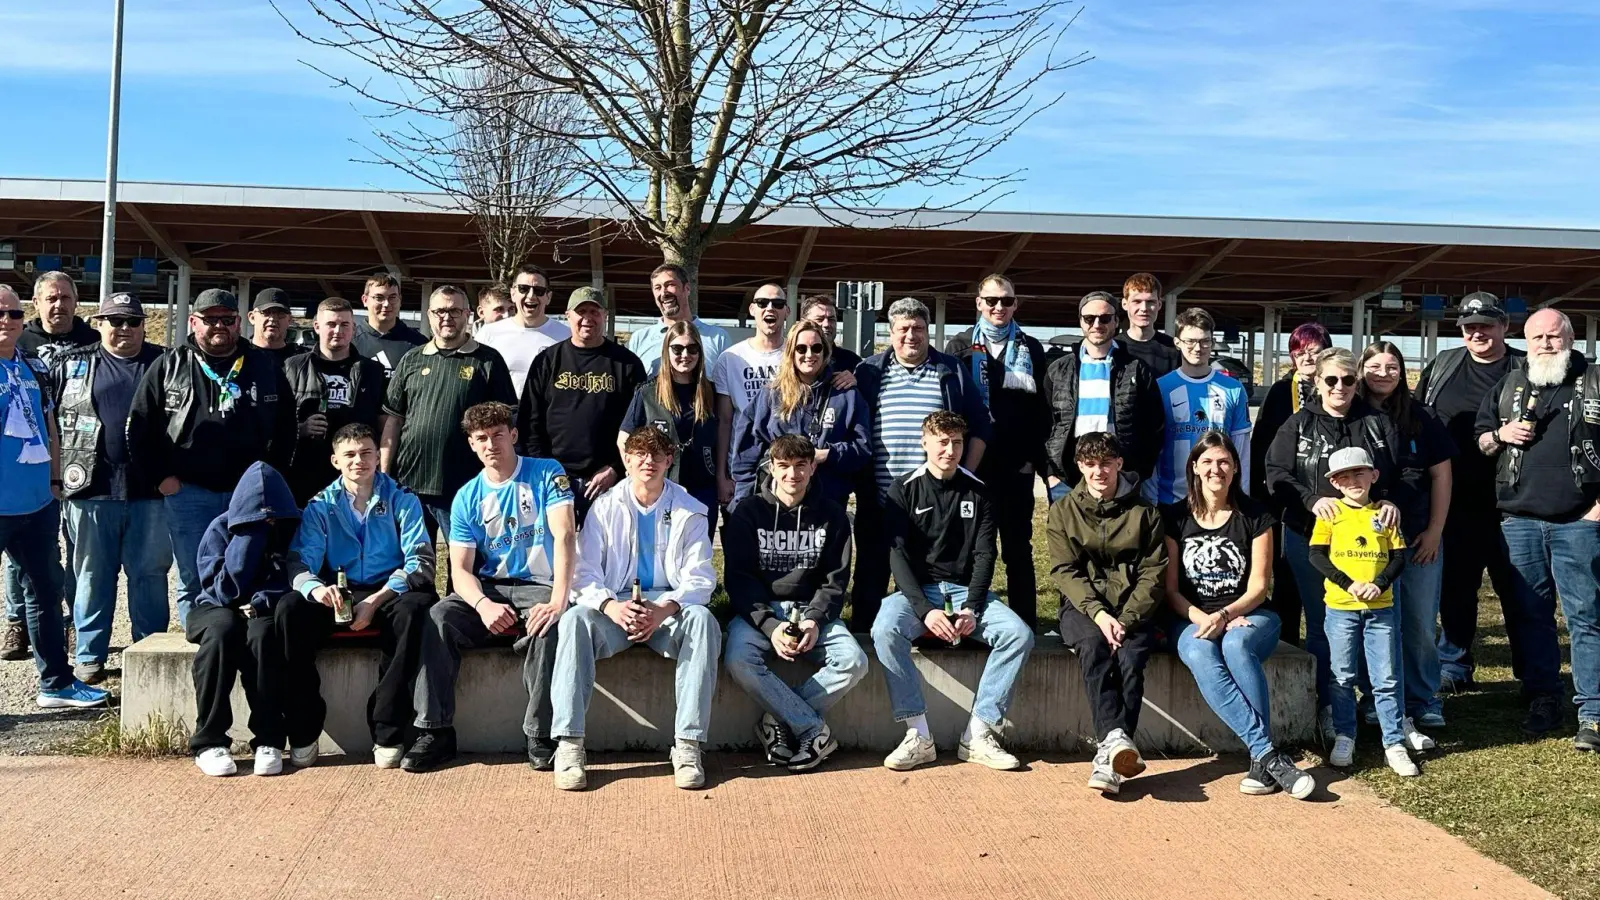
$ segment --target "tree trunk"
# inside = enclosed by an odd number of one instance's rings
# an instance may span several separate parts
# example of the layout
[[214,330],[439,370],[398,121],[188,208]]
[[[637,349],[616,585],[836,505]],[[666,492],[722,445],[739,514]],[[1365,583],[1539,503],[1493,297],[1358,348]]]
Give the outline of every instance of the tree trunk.
[[706,245],[699,234],[685,235],[680,232],[658,239],[657,243],[663,253],[663,262],[676,264],[684,268],[688,277],[688,287],[689,305],[692,316],[699,316],[699,296],[698,273],[701,260],[706,249]]

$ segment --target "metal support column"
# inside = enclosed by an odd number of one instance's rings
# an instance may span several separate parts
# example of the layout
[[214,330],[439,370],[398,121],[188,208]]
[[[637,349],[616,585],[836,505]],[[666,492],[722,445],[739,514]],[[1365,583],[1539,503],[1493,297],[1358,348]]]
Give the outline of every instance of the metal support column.
[[[616,335],[616,325],[618,316],[616,306],[616,286],[602,286],[607,314],[607,337],[614,340]],[[594,286],[601,287],[599,284]]]
[[1277,380],[1278,374],[1278,357],[1277,312],[1272,306],[1264,306],[1263,342],[1263,369],[1262,384],[1269,385]]
[[247,342],[253,338],[253,326],[249,319],[248,313],[252,306],[251,295],[251,278],[247,276],[238,276],[235,293],[238,300],[241,319],[241,335]]
[[1600,340],[1600,321],[1594,315],[1585,315],[1586,329],[1586,355],[1592,360],[1596,359],[1597,349],[1597,340]]
[[174,345],[174,341],[176,325],[176,299],[178,287],[178,281],[177,274],[167,276],[167,283],[166,322],[164,346],[170,347]]
[[948,294],[936,294],[935,299],[935,322],[933,346],[942,351],[946,341],[945,337],[947,316]]
[[191,291],[191,281],[192,271],[190,266],[186,264],[180,264],[178,271],[177,302],[177,331],[175,336],[174,345],[178,344],[187,339],[190,333],[188,321],[192,296]]
[[112,68],[110,88],[106,166],[105,193],[101,249],[100,303],[104,305],[113,293],[115,262],[115,239],[120,96],[123,50],[123,22],[124,2],[116,0],[114,7]]
[[1245,342],[1244,353],[1244,361],[1247,370],[1253,371],[1255,366],[1256,350],[1256,341],[1254,332],[1245,328],[1243,336]]
[[1357,296],[1353,301],[1351,333],[1351,352],[1359,356],[1365,346],[1366,318],[1366,296]]
[[1438,348],[1439,322],[1431,320],[1424,323],[1423,357],[1422,363],[1425,365],[1437,356]]
[[1164,299],[1164,331],[1170,335],[1174,334],[1176,329],[1177,307],[1180,292],[1174,291],[1167,294]]
[[433,335],[432,328],[432,317],[429,311],[429,301],[434,288],[434,283],[430,281],[420,282],[422,316],[421,317],[420,328],[421,333],[431,339]]

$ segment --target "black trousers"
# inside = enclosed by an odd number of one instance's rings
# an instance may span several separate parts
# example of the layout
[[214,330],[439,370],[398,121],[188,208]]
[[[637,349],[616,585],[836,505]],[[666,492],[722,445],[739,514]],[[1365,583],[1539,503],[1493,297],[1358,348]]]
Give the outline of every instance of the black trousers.
[[1293,571],[1283,553],[1283,526],[1279,524],[1273,527],[1274,555],[1271,592],[1265,606],[1279,617],[1281,624],[1281,640],[1296,646],[1301,646],[1302,605]]
[[[455,690],[463,650],[498,644],[511,644],[523,633],[520,627],[504,635],[491,635],[477,612],[459,596],[451,595],[430,608],[421,646],[421,669],[415,681],[416,726],[429,729],[452,728],[455,711]],[[552,715],[550,695],[559,629],[553,624],[544,636],[530,639],[525,652],[522,676],[529,697],[524,720],[525,736],[549,738]],[[529,608],[551,601],[551,589],[541,584],[498,584],[483,580],[481,584],[488,599],[513,606],[521,619]]]
[[[390,599],[378,607],[372,623],[378,630],[379,661],[377,686],[367,702],[367,717],[375,745],[390,747],[409,746],[415,713],[413,701],[417,676],[421,661],[423,636],[429,622],[428,610],[439,600],[432,591],[410,591]],[[363,600],[376,591],[377,587],[352,589],[356,601]]]
[[1091,709],[1097,740],[1104,741],[1111,731],[1120,728],[1131,739],[1137,727],[1144,690],[1144,668],[1156,644],[1155,628],[1149,621],[1126,631],[1122,647],[1114,652],[1096,624],[1070,604],[1065,604],[1060,614],[1059,623],[1063,642],[1073,649],[1080,667]]
[[857,491],[857,505],[853,531],[855,559],[851,599],[852,609],[850,620],[851,631],[870,632],[884,597],[887,596],[890,578],[889,555],[890,546],[885,523],[884,511],[879,502],[874,481],[872,488],[861,487]]
[[1492,510],[1480,513],[1459,513],[1453,508],[1443,531],[1441,550],[1444,555],[1440,604],[1440,621],[1445,640],[1465,654],[1448,667],[1465,669],[1469,673],[1475,669],[1472,647],[1476,634],[1480,590],[1485,570],[1500,601],[1512,657],[1513,674],[1520,679],[1519,641],[1513,631],[1517,617],[1510,608],[1514,602],[1514,571],[1500,525],[1498,513]]
[[250,709],[248,726],[252,734],[251,747],[304,747],[318,742],[327,713],[316,665],[317,649],[332,630],[332,610],[290,591],[277,597],[269,614],[249,618],[235,608],[198,605],[188,615],[185,638],[199,646],[193,664],[197,709],[196,726],[189,744],[193,752],[232,744],[227,732],[233,723],[231,694],[236,673],[242,683]]
[[980,469],[980,477],[989,489],[1000,541],[1000,556],[1005,568],[1007,580],[1007,601],[1012,610],[1032,629],[1037,625],[1037,583],[1033,557],[1033,516],[1036,500],[1034,493],[1035,473],[995,472]]

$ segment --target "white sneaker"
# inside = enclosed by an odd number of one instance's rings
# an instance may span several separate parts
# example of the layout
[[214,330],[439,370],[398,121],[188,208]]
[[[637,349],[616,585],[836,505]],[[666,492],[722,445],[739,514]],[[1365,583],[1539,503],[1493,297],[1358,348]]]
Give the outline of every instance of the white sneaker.
[[281,749],[274,747],[262,746],[255,749],[254,774],[260,776],[269,776],[281,774],[283,767],[283,754]]
[[1108,735],[1104,745],[1113,770],[1123,779],[1134,777],[1145,771],[1146,765],[1137,748],[1122,729],[1114,729]]
[[699,742],[680,739],[674,742],[670,757],[673,768],[675,785],[681,789],[697,789],[704,786],[706,781],[702,748]]
[[1404,741],[1406,746],[1413,751],[1421,752],[1435,749],[1437,745],[1433,739],[1417,730],[1414,720],[1406,717],[1403,724],[1404,730]]
[[921,736],[914,728],[909,728],[900,745],[885,758],[883,766],[896,771],[906,771],[936,761],[936,748],[931,738]]
[[1336,741],[1338,736],[1335,728],[1331,706],[1323,706],[1319,711],[1317,723],[1318,733],[1324,746],[1332,746]]
[[221,777],[230,776],[236,773],[237,767],[228,749],[224,747],[211,747],[202,751],[194,757],[195,764],[205,775],[213,777]]
[[587,785],[586,768],[586,752],[583,746],[571,740],[562,739],[558,741],[553,763],[554,769],[554,783],[559,790],[576,791],[585,789]]
[[303,768],[315,765],[319,758],[319,747],[316,743],[303,747],[291,747],[289,761],[294,767]]
[[997,770],[1006,771],[1015,770],[1021,767],[1021,761],[1002,747],[994,733],[986,729],[978,738],[970,739],[964,736],[958,744],[957,751],[958,759],[979,764]]
[[1329,762],[1332,766],[1341,768],[1351,766],[1355,749],[1355,738],[1339,734],[1335,739]]
[[1396,744],[1385,748],[1385,757],[1388,764],[1395,773],[1402,777],[1415,777],[1420,775],[1420,770],[1409,755],[1404,745]]
[[399,769],[405,750],[403,746],[388,746],[376,745],[373,749],[375,767],[382,769]]
[[1121,779],[1113,769],[1106,748],[1102,747],[1094,758],[1087,786],[1109,796],[1117,795],[1120,791]]

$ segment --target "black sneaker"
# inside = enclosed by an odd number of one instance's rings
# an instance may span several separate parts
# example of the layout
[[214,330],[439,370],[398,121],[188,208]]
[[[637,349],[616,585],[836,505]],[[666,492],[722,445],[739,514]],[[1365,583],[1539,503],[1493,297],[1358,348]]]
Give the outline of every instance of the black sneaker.
[[1240,782],[1239,791],[1244,794],[1255,796],[1269,795],[1278,791],[1279,787],[1267,772],[1266,760],[1273,754],[1269,754],[1261,759],[1252,759],[1248,773]]
[[401,760],[401,770],[414,773],[420,773],[430,771],[454,759],[457,754],[456,736],[453,728],[423,730]]
[[1528,714],[1522,725],[1523,732],[1532,735],[1543,735],[1561,729],[1563,725],[1563,718],[1559,699],[1552,695],[1543,695],[1534,698],[1530,704]]
[[1600,722],[1592,721],[1581,721],[1574,742],[1575,749],[1580,751],[1600,753]]
[[554,758],[556,750],[556,743],[553,739],[546,737],[536,737],[528,739],[527,746],[528,763],[534,771],[552,771],[554,767]]
[[778,765],[787,765],[794,753],[795,736],[787,724],[768,713],[764,713],[755,727],[756,736],[764,751],[769,764]]
[[1466,673],[1459,677],[1441,673],[1440,694],[1458,694],[1468,692],[1476,689],[1476,684],[1471,673]]
[[1316,789],[1316,782],[1310,774],[1298,768],[1286,753],[1276,750],[1264,759],[1265,771],[1274,783],[1295,799],[1303,800],[1309,797]]
[[832,737],[830,729],[825,723],[817,733],[810,738],[800,743],[786,764],[790,771],[804,771],[816,768],[823,761],[838,749],[837,741]]

